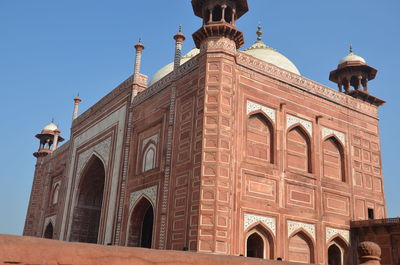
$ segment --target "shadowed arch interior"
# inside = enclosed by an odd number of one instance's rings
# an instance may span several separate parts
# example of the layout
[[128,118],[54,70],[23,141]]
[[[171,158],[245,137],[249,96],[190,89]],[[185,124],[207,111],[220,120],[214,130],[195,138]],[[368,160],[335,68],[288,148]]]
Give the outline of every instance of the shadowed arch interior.
[[323,173],[325,177],[336,179],[345,182],[346,180],[345,176],[344,155],[343,147],[334,136],[333,136],[326,139],[323,144]]
[[342,252],[340,248],[335,244],[332,244],[328,249],[328,265],[342,265]]
[[53,237],[53,232],[54,234],[53,229],[54,231],[52,223],[50,222],[46,227],[44,234],[44,236],[43,237],[48,239],[52,239]]
[[77,197],[77,203],[74,210],[71,232],[70,241],[92,243],[98,243],[98,237],[101,213],[104,189],[105,177],[105,169],[103,163],[97,156],[93,155],[89,161],[82,175]]
[[269,231],[265,227],[260,224],[258,224],[248,232],[248,235],[246,243],[246,257],[252,257],[268,259],[274,259],[274,248],[273,237]]
[[311,158],[311,141],[308,135],[302,127],[298,126],[293,128],[288,132],[287,139],[287,164],[288,168],[309,173],[313,172],[312,171]]
[[247,156],[256,158],[264,160],[269,163],[274,163],[273,146],[274,146],[273,139],[273,127],[270,121],[263,115],[258,113],[250,116],[247,122]]
[[129,232],[127,245],[131,247],[136,247],[151,248],[152,246],[153,229],[154,221],[154,210],[149,200],[143,197],[136,205],[131,215],[130,220]]

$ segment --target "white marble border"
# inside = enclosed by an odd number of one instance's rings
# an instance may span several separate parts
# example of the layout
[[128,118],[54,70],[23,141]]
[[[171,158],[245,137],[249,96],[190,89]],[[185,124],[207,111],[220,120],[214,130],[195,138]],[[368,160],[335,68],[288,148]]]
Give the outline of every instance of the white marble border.
[[297,230],[298,229],[303,229],[311,235],[314,240],[316,240],[315,224],[303,223],[304,222],[289,221],[291,220],[287,221],[288,229],[288,237],[292,236],[293,232]]
[[249,114],[252,112],[260,110],[262,112],[266,115],[272,120],[275,125],[276,121],[276,110],[270,108],[259,104],[249,100],[247,102],[247,114]]
[[330,135],[334,135],[340,140],[344,147],[346,143],[346,138],[344,133],[331,129],[323,127],[322,130],[322,137],[323,139],[328,136]]
[[151,187],[137,191],[131,193],[130,196],[129,209],[129,213],[131,213],[135,205],[139,199],[143,196],[150,200],[150,201],[153,205],[153,208],[156,209],[157,190],[157,186],[156,185]]
[[345,239],[347,244],[349,244],[350,240],[350,231],[346,230],[333,228],[329,227],[326,227],[326,240],[327,244],[332,238],[333,240],[334,236],[339,235]]
[[249,227],[258,222],[260,222],[262,223],[272,231],[274,236],[276,236],[276,219],[274,218],[256,215],[250,214],[245,214],[244,217],[244,230],[246,231]]
[[313,134],[313,127],[312,122],[299,118],[295,116],[293,116],[289,114],[287,114],[287,121],[286,126],[287,124],[287,129],[296,124],[300,124],[307,130],[311,137]]

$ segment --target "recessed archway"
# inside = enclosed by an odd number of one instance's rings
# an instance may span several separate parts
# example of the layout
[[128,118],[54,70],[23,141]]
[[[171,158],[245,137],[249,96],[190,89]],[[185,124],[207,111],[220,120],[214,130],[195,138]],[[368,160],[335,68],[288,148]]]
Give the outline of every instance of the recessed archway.
[[307,234],[302,231],[300,231],[290,238],[289,243],[289,261],[293,262],[308,263],[314,263],[314,249],[312,241]]
[[129,233],[128,237],[127,246],[135,247],[152,248],[153,229],[154,223],[154,210],[152,205],[149,200],[148,201],[144,196],[136,205],[132,213],[130,218]]
[[271,231],[264,226],[263,224],[259,223],[248,230],[246,239],[245,244],[245,252],[247,257],[252,257],[266,259],[274,259],[274,240]]
[[328,249],[328,265],[342,265],[342,252],[340,248],[335,244],[332,244]]
[[101,160],[97,156],[93,155],[87,164],[87,165],[83,172],[80,183],[77,195],[77,203],[74,210],[71,232],[70,241],[92,243],[98,243],[98,238],[100,223],[101,213],[103,198],[105,178],[105,168]]
[[256,232],[255,232],[249,236],[247,240],[246,255],[247,257],[262,258],[262,260],[265,256],[265,249],[264,251],[265,245],[263,238]]
[[46,227],[43,237],[47,239],[53,239],[53,235],[54,231],[52,223],[50,222]]

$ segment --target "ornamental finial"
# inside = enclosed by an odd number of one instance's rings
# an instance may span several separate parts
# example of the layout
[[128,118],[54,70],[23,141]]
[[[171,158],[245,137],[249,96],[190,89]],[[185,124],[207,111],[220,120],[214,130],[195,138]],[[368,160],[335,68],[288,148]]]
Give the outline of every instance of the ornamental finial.
[[263,33],[261,23],[259,23],[257,32],[256,33],[258,37],[257,36],[257,41],[260,41],[258,42],[262,41],[262,35]]
[[180,23],[179,28],[179,33],[182,33],[182,25]]
[[353,48],[351,43],[350,46],[349,50],[350,54],[353,54]]

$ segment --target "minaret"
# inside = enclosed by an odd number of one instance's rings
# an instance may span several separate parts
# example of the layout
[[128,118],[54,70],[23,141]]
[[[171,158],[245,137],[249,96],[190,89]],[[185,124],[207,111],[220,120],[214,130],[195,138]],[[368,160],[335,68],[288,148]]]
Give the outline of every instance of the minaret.
[[139,41],[134,47],[136,51],[135,61],[133,79],[133,84],[132,88],[133,92],[133,97],[134,97],[140,92],[146,89],[147,87],[147,82],[148,78],[147,76],[140,73],[142,57],[142,53],[145,48],[145,47],[141,41],[141,39],[139,39]]
[[238,50],[244,43],[243,33],[236,28],[236,21],[248,11],[248,7],[247,0],[192,0],[192,4],[195,15],[203,19],[203,26],[198,31],[193,34],[194,41],[197,48],[200,48],[203,40],[207,38],[220,37],[224,37],[233,40]]
[[78,96],[73,99],[74,101],[74,108],[73,113],[72,120],[75,120],[78,116],[79,105],[82,100],[81,99],[79,96],[79,93]]
[[174,36],[175,42],[176,40],[174,59],[174,71],[180,66],[181,62],[182,45],[186,38],[182,32],[182,28],[180,25],[179,30],[180,31],[176,34]]
[[41,133],[36,135],[36,136],[40,141],[40,143],[38,151],[33,154],[36,158],[44,157],[51,153],[57,149],[60,142],[64,141],[64,139],[60,136],[61,132],[57,126],[52,122],[44,127],[41,132]]
[[368,65],[365,59],[355,54],[354,54],[352,46],[350,44],[349,54],[340,61],[336,70],[335,70],[330,73],[329,80],[337,84],[340,92],[343,92],[353,97],[361,99],[371,104],[378,106],[383,105],[385,101],[371,95],[368,90],[368,82],[376,77],[377,71],[376,69]]

